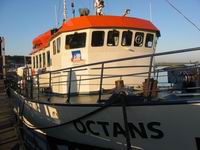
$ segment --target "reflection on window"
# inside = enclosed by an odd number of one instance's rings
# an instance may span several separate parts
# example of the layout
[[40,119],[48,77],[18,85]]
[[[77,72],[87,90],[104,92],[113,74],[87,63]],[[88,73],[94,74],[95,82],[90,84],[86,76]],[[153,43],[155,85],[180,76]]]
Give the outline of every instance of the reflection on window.
[[139,47],[141,47],[143,45],[144,37],[144,33],[142,32],[136,32],[134,42],[134,46]]
[[145,47],[152,48],[153,44],[153,38],[154,38],[153,34],[149,34],[149,32],[146,36]]
[[53,53],[55,56],[56,52],[56,41],[54,39],[53,44]]
[[57,40],[57,53],[61,52],[60,51],[61,43],[61,39],[60,36]]
[[115,30],[111,31],[108,32],[107,45],[110,46],[117,46],[119,42],[119,31]]
[[104,31],[96,31],[92,32],[92,41],[91,45],[94,47],[103,46],[104,42],[104,33],[105,35]]
[[45,54],[44,52],[43,55],[43,67],[46,67]]
[[81,48],[85,47],[86,43],[86,33],[74,33],[76,34],[67,35],[66,38],[66,43],[65,47],[66,49]]
[[122,46],[131,46],[132,40],[132,34],[134,34],[130,31],[124,31],[122,35],[122,44],[121,42]]
[[51,65],[51,64],[50,51],[47,51],[47,67],[50,67]]

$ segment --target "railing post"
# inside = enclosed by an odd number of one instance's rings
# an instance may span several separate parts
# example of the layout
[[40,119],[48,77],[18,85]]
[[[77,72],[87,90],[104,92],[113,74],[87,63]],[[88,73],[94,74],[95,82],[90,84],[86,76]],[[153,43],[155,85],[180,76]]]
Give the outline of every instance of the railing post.
[[71,88],[71,80],[72,72],[72,68],[70,68],[69,75],[69,81],[67,81],[68,85],[68,89],[67,98],[67,102],[70,102]]
[[200,91],[199,86],[200,88],[200,69],[196,64],[197,68],[197,78],[196,85],[198,94]]
[[123,117],[124,121],[125,133],[127,148],[127,150],[132,150],[131,146],[130,133],[128,122],[128,119],[126,107],[127,103],[126,105],[127,102],[126,95],[123,91],[120,95],[122,105]]
[[102,63],[101,70],[100,82],[99,93],[99,97],[98,102],[102,101],[101,100],[102,90],[103,79],[104,67],[104,63]]
[[148,87],[147,92],[147,100],[150,101],[151,99],[152,90],[151,92],[152,89],[151,88],[151,84],[152,84],[150,79],[151,75],[151,72],[153,64],[153,60],[154,56],[152,55],[150,58],[150,64],[148,76],[147,85],[147,89]]
[[49,92],[48,90],[49,97],[50,99],[51,89],[51,85],[52,87],[51,83],[52,81],[51,80],[52,74],[50,70],[49,75]]
[[38,96],[38,102],[39,100],[39,94],[40,90],[39,81],[39,74],[37,74],[37,81],[38,89],[38,93],[37,98]]

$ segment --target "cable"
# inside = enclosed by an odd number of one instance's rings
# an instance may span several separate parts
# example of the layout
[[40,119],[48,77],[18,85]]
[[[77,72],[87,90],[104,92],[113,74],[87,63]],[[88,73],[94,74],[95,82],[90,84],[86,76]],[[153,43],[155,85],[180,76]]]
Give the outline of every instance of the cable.
[[190,23],[200,32],[200,28],[193,22],[187,17],[179,10],[168,0],[165,1],[180,14]]
[[[101,111],[107,108],[112,105],[115,101],[109,101],[111,102],[107,103],[99,108],[93,111],[88,113],[85,115],[79,117],[70,121],[62,123],[62,124],[55,125],[43,127],[36,127],[26,123],[23,118],[22,116],[22,122],[30,129],[34,130],[43,129],[47,129],[59,127],[65,125],[70,124],[77,121],[84,119],[97,113],[100,111]],[[23,114],[24,109],[24,105],[22,105],[22,110],[23,110],[21,114]]]

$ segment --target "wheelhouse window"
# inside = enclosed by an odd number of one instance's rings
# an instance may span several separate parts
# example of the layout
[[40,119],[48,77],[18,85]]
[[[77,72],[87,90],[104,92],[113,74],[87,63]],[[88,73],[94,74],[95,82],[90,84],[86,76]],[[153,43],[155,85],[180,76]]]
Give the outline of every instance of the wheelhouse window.
[[46,67],[46,64],[45,53],[43,53],[43,67]]
[[107,43],[108,46],[117,46],[119,42],[119,31],[115,30],[111,31],[108,32]]
[[93,31],[92,34],[92,40],[91,44],[93,47],[97,47],[105,45],[104,44],[104,38],[105,32],[103,31]]
[[38,56],[36,56],[36,68],[38,68]]
[[145,47],[152,48],[153,44],[154,35],[153,34],[149,34],[149,32],[146,36]]
[[144,33],[142,32],[136,32],[134,42],[134,46],[138,47],[142,47],[143,45],[144,37]]
[[55,56],[56,52],[56,41],[54,39],[53,44],[53,53]]
[[61,52],[60,51],[61,45],[61,39],[60,36],[57,40],[57,53]]
[[47,67],[50,67],[51,65],[51,64],[50,51],[47,51]]
[[35,62],[36,64],[35,60],[35,56],[33,56],[33,68],[37,67],[36,66],[36,65]]
[[124,31],[122,34],[122,41],[121,45],[124,46],[131,46],[132,42],[132,37],[133,33],[130,31]]
[[42,66],[42,57],[40,53],[39,55],[39,68],[43,67]]
[[81,48],[85,47],[86,43],[86,33],[74,33],[76,34],[67,35],[66,37],[66,41],[65,48],[68,49]]

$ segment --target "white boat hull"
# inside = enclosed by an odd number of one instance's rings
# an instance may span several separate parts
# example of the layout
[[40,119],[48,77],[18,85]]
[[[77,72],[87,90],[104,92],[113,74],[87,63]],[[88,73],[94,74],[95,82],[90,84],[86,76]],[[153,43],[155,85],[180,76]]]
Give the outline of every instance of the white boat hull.
[[[15,98],[15,110],[19,115],[23,107],[23,111],[22,113],[26,123],[29,124],[28,121],[36,127],[47,127],[47,129],[40,129],[47,135],[60,139],[78,143],[113,149],[126,149],[126,143],[124,122],[123,115],[122,106],[111,106],[79,120],[74,120],[100,108],[98,105],[75,105],[61,104],[49,105],[42,103],[31,102],[24,99],[15,93],[12,93],[19,98]],[[200,110],[200,102],[193,102],[189,104],[183,103],[175,103],[144,105],[127,106],[127,114],[131,144],[133,149],[158,150],[198,150],[198,145],[200,138],[200,116],[199,118]],[[23,104],[24,101],[24,108]]]

